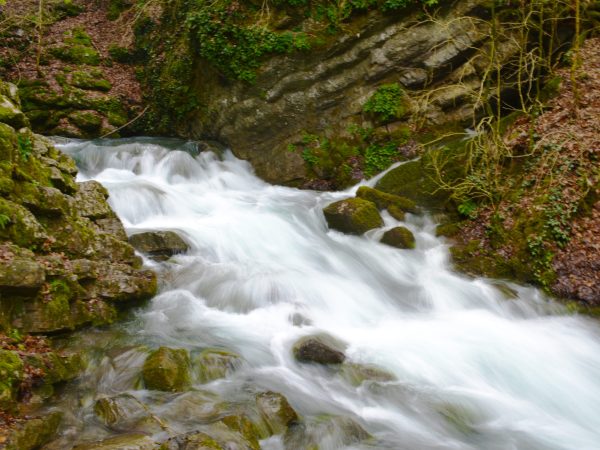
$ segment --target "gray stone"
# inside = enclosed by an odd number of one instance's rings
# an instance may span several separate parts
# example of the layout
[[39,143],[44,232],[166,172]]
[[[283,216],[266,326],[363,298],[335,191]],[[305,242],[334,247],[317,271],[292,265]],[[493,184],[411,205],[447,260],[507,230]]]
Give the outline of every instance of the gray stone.
[[163,261],[176,254],[183,253],[188,250],[188,245],[178,234],[172,231],[158,231],[154,232],[145,232],[132,235],[129,239],[130,244],[139,251],[148,255],[153,259],[159,261]]

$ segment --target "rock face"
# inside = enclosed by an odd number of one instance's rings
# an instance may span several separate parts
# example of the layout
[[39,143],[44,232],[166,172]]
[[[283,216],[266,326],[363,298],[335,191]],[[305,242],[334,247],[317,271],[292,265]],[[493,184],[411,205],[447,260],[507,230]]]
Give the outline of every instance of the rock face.
[[[151,297],[156,292],[156,279],[153,273],[139,268],[141,264],[132,247],[124,240],[125,233],[122,225],[106,201],[109,193],[97,182],[76,183],[74,179],[77,170],[73,160],[56,149],[50,142],[22,127],[28,123],[23,117],[11,109],[11,114],[3,114],[0,126],[0,329],[16,328],[23,332],[46,333],[75,329],[87,324],[109,323],[116,315],[115,302],[139,301]],[[21,105],[14,85],[0,82],[0,102],[7,103],[18,109]]]
[[296,359],[300,362],[311,362],[321,364],[340,364],[344,362],[345,358],[344,353],[334,348],[325,338],[318,336],[309,336],[298,341],[293,348],[293,353]]
[[[196,117],[181,124],[181,133],[194,137],[211,136],[228,144],[237,156],[251,161],[258,175],[270,182],[289,184],[300,183],[306,176],[307,168],[301,151],[289,152],[290,147],[301,143],[306,133],[330,138],[348,135],[348,127],[352,125],[368,128],[375,124],[364,115],[364,104],[380,85],[398,82],[407,93],[412,114],[430,124],[469,122],[473,118],[475,93],[480,83],[478,68],[485,62],[476,56],[479,49],[485,49],[490,34],[485,21],[478,19],[489,14],[486,0],[462,0],[452,4],[452,8],[439,8],[435,20],[422,20],[420,9],[406,9],[384,13],[374,11],[367,14],[357,14],[345,27],[349,30],[328,37],[325,43],[308,51],[270,57],[260,68],[254,85],[225,79],[199,60],[196,65],[194,85],[202,87],[194,91],[202,108],[197,110]],[[295,26],[309,34],[315,21],[308,19]],[[503,49],[509,55],[512,50],[507,44]]]
[[145,385],[148,389],[166,391],[182,391],[190,387],[191,383],[190,372],[190,368],[191,364],[188,352],[183,349],[173,349],[165,347],[161,347],[149,355],[144,364],[142,374]]
[[411,231],[404,227],[395,227],[385,232],[381,240],[381,242],[391,246],[396,247],[402,249],[411,249],[415,248],[415,240],[414,236]]
[[188,245],[178,234],[172,231],[159,231],[157,232],[150,232],[138,233],[130,236],[129,241],[131,245],[141,252],[147,254],[153,259],[159,261],[163,261],[176,254],[183,253],[188,250]]
[[383,221],[374,203],[360,198],[351,198],[333,203],[327,206],[323,211],[328,224],[330,228],[346,233],[360,235],[372,229],[377,228],[383,225]]

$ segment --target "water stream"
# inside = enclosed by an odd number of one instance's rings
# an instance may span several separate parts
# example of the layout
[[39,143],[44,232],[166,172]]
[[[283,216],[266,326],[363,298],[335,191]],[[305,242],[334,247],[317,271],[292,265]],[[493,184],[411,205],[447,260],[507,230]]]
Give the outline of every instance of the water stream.
[[[135,390],[135,376],[145,356],[138,345],[180,347],[195,351],[208,347],[226,348],[241,354],[245,362],[233,375],[201,387],[229,400],[260,390],[280,391],[306,420],[328,414],[352,418],[375,438],[361,443],[346,444],[344,439],[325,435],[320,438],[321,449],[350,448],[436,449],[599,449],[600,443],[600,335],[597,321],[570,315],[535,289],[502,282],[469,278],[451,271],[447,241],[435,237],[435,224],[429,216],[408,215],[404,224],[416,234],[416,250],[400,250],[378,243],[384,228],[356,237],[328,230],[321,209],[334,200],[348,197],[357,187],[346,192],[322,193],[269,185],[254,176],[250,166],[229,154],[197,153],[193,145],[179,141],[141,139],[92,142],[70,141],[59,146],[76,159],[80,168],[79,180],[96,179],[110,191],[110,202],[130,234],[150,230],[175,230],[190,244],[190,251],[161,264],[146,260],[161,276],[160,294],[133,314],[131,320],[107,330],[88,331],[78,335],[76,344],[91,355],[94,362],[76,385],[65,392],[59,406],[69,413],[63,446],[112,434],[93,420],[92,405],[97,396]],[[326,332],[348,345],[345,352],[351,362],[376,365],[394,374],[396,381],[351,384],[332,369],[296,363],[290,349],[301,336]],[[149,391],[136,391],[172,429],[186,431],[194,417]],[[281,436],[261,441],[265,449],[284,449]],[[390,215],[383,215],[387,229],[398,224]]]

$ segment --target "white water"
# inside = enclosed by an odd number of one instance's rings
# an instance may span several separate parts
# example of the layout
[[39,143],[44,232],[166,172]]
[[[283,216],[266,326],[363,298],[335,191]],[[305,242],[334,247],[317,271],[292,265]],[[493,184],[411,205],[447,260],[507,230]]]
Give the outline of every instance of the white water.
[[[318,193],[268,185],[254,176],[249,165],[226,153],[221,161],[212,153],[195,154],[189,144],[146,140],[105,142],[101,145],[73,142],[60,146],[78,160],[82,179],[95,178],[110,190],[110,201],[130,233],[148,230],[175,230],[191,245],[191,251],[162,264],[150,263],[164,275],[160,294],[139,312],[129,331],[145,342],[196,349],[215,345],[241,353],[247,364],[230,379],[212,383],[211,388],[227,397],[247,384],[282,392],[302,415],[337,414],[350,416],[378,439],[370,447],[404,449],[600,449],[600,336],[597,322],[568,315],[533,289],[510,285],[518,298],[509,298],[489,280],[472,280],[451,271],[446,243],[434,236],[435,224],[427,217],[409,216],[405,225],[416,234],[417,250],[398,250],[378,243],[382,229],[357,238],[328,230],[321,209],[333,200],[347,197],[349,193]],[[299,337],[324,331],[347,343],[346,353],[350,361],[375,364],[393,373],[399,381],[383,383],[367,382],[354,388],[331,370],[296,363],[289,350]],[[468,424],[467,432],[444,417],[449,404]],[[275,439],[264,443],[265,448],[280,448],[281,442]],[[386,214],[385,221],[388,228],[399,223]],[[340,444],[323,442],[321,448],[340,448]]]

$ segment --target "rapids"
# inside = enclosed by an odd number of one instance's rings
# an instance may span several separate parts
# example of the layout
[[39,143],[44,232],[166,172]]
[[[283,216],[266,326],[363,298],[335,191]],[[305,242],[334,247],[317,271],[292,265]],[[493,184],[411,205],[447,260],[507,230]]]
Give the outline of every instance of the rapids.
[[[150,303],[136,310],[128,320],[107,330],[81,332],[71,344],[90,354],[93,364],[75,385],[67,389],[57,406],[67,412],[68,420],[63,445],[110,435],[93,420],[93,400],[99,395],[134,391],[133,378],[145,358],[135,347],[164,345],[194,350],[220,346],[242,354],[245,364],[230,377],[202,386],[225,399],[234,399],[246,390],[272,390],[283,393],[302,417],[319,417],[325,414],[349,416],[376,438],[347,447],[331,432],[320,437],[321,449],[354,448],[425,449],[600,449],[600,332],[596,321],[573,315],[535,289],[495,280],[474,279],[452,272],[446,240],[435,237],[435,221],[429,216],[408,215],[404,224],[416,234],[416,250],[400,250],[378,243],[384,229],[356,237],[328,230],[321,210],[326,204],[353,194],[357,186],[345,192],[315,192],[270,185],[257,178],[248,164],[229,153],[198,152],[193,144],[180,141],[139,138],[130,140],[64,141],[58,147],[75,158],[80,169],[79,180],[96,179],[110,191],[110,202],[130,234],[150,230],[174,230],[190,244],[190,251],[162,263],[144,262],[160,273],[160,292]],[[325,332],[348,344],[345,353],[352,362],[374,364],[394,374],[398,381],[368,382],[353,387],[330,369],[297,363],[289,350],[301,336]],[[189,429],[189,418],[157,404],[152,411],[177,429]],[[283,439],[276,437],[260,442],[265,449],[283,449]],[[398,224],[390,215],[383,215],[387,229]],[[152,393],[144,392],[145,399],[152,405]]]

